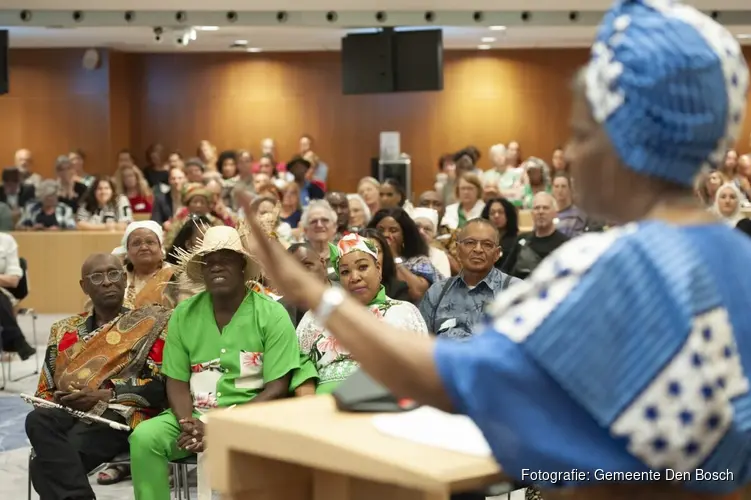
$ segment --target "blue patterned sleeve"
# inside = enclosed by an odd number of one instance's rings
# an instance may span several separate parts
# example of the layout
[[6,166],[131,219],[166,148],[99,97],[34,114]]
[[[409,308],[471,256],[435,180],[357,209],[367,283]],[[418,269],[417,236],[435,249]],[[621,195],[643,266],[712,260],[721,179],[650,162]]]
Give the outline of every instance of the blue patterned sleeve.
[[427,280],[430,285],[444,278],[443,275],[439,272],[427,257],[423,256],[419,256],[410,259],[404,262],[410,272]]
[[[602,480],[605,472],[692,471],[700,467],[723,470],[731,467],[733,458],[741,455],[748,439],[744,434],[732,438],[733,397],[748,398],[748,384],[740,364],[728,321],[713,290],[712,277],[688,270],[698,269],[679,242],[657,231],[640,236],[620,231],[578,237],[545,260],[527,281],[500,295],[490,310],[492,319],[483,331],[461,344],[439,338],[435,354],[437,368],[456,409],[472,418],[484,434],[503,469],[515,479],[556,488]],[[732,492],[737,483],[689,480],[689,488],[717,492]],[[561,473],[579,469],[583,476],[534,476],[535,472]]]

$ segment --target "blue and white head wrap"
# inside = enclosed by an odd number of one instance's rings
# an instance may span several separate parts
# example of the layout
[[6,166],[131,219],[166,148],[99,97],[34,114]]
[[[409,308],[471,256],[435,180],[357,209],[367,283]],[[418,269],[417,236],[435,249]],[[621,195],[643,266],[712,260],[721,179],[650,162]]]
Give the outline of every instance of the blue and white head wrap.
[[749,81],[748,70],[739,44],[726,29],[694,8],[673,0],[619,0],[604,18],[592,49],[590,62],[586,70],[586,94],[596,120],[603,125],[617,153],[626,166],[634,171],[684,185],[690,186],[702,166],[719,166],[726,151],[737,139],[743,118]]

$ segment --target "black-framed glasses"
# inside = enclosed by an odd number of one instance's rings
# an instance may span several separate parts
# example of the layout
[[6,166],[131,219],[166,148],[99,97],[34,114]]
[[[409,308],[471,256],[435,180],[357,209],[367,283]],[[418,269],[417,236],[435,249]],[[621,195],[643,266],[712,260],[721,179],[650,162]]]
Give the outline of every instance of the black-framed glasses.
[[118,283],[122,278],[125,271],[113,269],[106,272],[96,272],[85,276],[91,283],[92,285],[97,286],[101,285],[104,282],[105,278],[111,283]]
[[470,251],[476,248],[478,244],[479,244],[483,251],[488,252],[495,250],[498,246],[494,241],[486,240],[478,240],[470,238],[466,238],[458,242],[466,250]]

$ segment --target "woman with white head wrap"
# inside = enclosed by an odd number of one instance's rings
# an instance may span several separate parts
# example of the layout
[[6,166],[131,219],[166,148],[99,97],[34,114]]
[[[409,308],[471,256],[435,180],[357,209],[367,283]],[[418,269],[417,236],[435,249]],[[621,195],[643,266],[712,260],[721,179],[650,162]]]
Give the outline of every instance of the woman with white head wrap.
[[713,213],[725,222],[728,226],[735,227],[740,220],[744,218],[741,207],[741,201],[743,198],[743,194],[734,182],[724,183],[717,191],[712,209]]
[[174,272],[173,268],[164,261],[165,253],[163,247],[164,234],[162,228],[158,223],[149,220],[132,222],[127,226],[120,246],[113,250],[113,254],[123,257],[127,272],[128,284],[126,289],[124,306],[130,308],[137,308],[153,304],[158,304],[168,307],[174,307],[175,303],[171,291],[171,287],[167,287]]
[[[173,280],[174,268],[164,261],[165,253],[163,247],[164,234],[161,225],[154,221],[133,221],[126,227],[120,246],[113,250],[112,254],[123,258],[126,270],[127,284],[123,306],[129,309],[136,309],[154,304],[173,309],[177,302],[177,283]],[[97,475],[97,483],[105,485],[118,483],[130,476],[130,465],[109,465]]]

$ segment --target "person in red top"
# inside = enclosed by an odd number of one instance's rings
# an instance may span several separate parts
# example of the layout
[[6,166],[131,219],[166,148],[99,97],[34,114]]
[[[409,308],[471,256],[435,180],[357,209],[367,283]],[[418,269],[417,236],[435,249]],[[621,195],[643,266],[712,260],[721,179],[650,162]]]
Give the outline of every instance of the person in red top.
[[122,164],[118,169],[115,176],[115,182],[118,193],[125,195],[128,199],[134,213],[145,213],[150,214],[153,206],[153,194],[142,172],[137,166],[130,164]]
[[[281,174],[283,176],[287,171],[286,164],[283,162],[276,162],[275,158],[279,158],[278,157],[275,141],[271,138],[266,138],[261,141],[261,155],[270,158],[277,174]],[[259,161],[253,164],[253,173],[257,173],[261,171],[263,162],[259,158]]]

